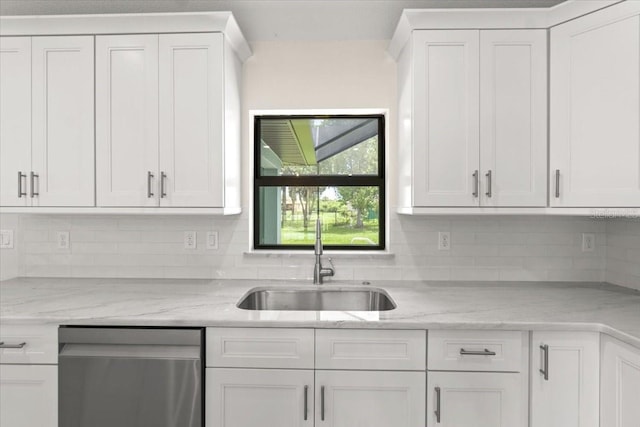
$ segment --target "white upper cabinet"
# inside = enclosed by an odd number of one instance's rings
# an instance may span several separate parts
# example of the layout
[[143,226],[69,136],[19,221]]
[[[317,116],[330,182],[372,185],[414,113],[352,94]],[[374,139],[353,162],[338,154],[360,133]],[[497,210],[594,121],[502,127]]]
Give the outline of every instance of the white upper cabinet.
[[480,32],[480,163],[483,190],[480,195],[482,206],[509,206],[539,207],[547,205],[547,63],[546,30],[492,30]]
[[[242,64],[252,53],[230,11],[206,13],[62,16],[54,17],[0,17],[0,206],[17,213],[28,207],[32,212],[155,212],[161,207],[179,208],[163,212],[238,214],[241,210],[240,100]],[[98,207],[102,209],[73,209],[77,207]]]
[[[227,180],[239,173],[239,150],[232,145],[239,143],[239,131],[224,133],[239,126],[239,89],[238,85],[239,59],[231,53],[222,33],[97,36],[97,86],[98,206],[135,207],[212,207],[219,208],[239,206],[239,198],[232,187],[226,188]],[[238,102],[226,100],[236,97]]]
[[1,37],[0,42],[0,206],[30,206],[30,199],[27,194],[27,177],[31,170],[31,37]]
[[2,198],[0,202],[3,206],[94,206],[94,115],[93,36],[62,36],[58,37],[2,38],[2,112],[0,118],[2,157]]
[[32,167],[36,176],[31,191],[38,194],[33,199],[33,206],[94,206],[94,191],[94,41],[92,36],[63,37],[33,37],[32,45]]
[[113,35],[115,36],[96,36],[96,130],[97,206],[157,206],[158,148],[158,35]]
[[473,173],[479,169],[479,124],[478,120],[479,78],[478,62],[479,52],[478,31],[416,31],[413,37],[413,70],[415,87],[413,93],[413,205],[418,206],[477,206],[480,200],[473,195],[476,189]]
[[419,30],[414,32],[399,58],[400,182],[399,206],[401,211],[415,207],[541,207],[547,204],[547,183],[546,32],[541,30]]
[[550,198],[552,206],[575,207],[640,207],[640,48],[640,1],[626,1],[551,29],[551,90],[550,115],[551,119],[550,146]]
[[204,34],[181,34],[161,35],[159,56],[160,108],[160,161],[161,187],[160,206],[224,207],[224,176],[225,168],[223,143],[224,139],[224,42],[222,33]]

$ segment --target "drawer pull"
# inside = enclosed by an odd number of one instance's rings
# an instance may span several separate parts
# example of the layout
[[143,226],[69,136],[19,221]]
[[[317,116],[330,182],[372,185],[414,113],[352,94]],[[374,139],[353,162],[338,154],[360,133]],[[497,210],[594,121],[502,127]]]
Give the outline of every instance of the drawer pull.
[[484,194],[488,197],[491,198],[492,196],[492,172],[493,171],[489,170],[488,171],[485,175],[485,176],[487,179],[487,192]]
[[483,356],[495,356],[496,352],[485,349],[481,351],[467,350],[461,347],[460,351],[460,355],[464,355]]
[[324,386],[321,386],[321,421],[324,421],[325,419],[325,398],[324,394],[325,388]]
[[305,385],[304,388],[304,420],[306,421],[308,418],[308,386]]
[[[40,186],[39,179],[39,175],[31,171],[30,174],[30,193],[31,191],[30,197],[33,198],[40,195],[39,192]],[[35,191],[36,183],[36,179],[37,181],[38,192]]]
[[150,171],[148,171],[147,178],[147,196],[148,198],[152,198],[154,195],[154,193],[152,191],[152,181],[154,177],[154,174]]
[[436,417],[436,422],[440,424],[441,418],[441,391],[440,387],[435,387],[436,407],[434,413]]
[[547,345],[540,345],[540,349],[542,350],[543,354],[543,368],[538,371],[543,375],[544,379],[544,380],[548,381],[549,379],[549,346]]
[[17,344],[11,344],[3,342],[0,342],[0,349],[22,349],[26,344],[26,342],[24,342]]
[[22,182],[23,181],[22,178],[24,177],[26,181],[27,174],[22,174],[22,172],[20,171],[18,171],[18,198],[20,198],[24,196],[27,196],[27,192],[25,191],[23,191]]
[[160,196],[161,198],[165,198],[167,195],[166,191],[165,190],[165,183],[167,176],[167,175],[165,172],[161,171],[160,182]]
[[474,179],[474,191],[472,194],[473,196],[477,198],[479,193],[479,172],[480,171],[476,170],[475,171],[472,175],[472,176]]

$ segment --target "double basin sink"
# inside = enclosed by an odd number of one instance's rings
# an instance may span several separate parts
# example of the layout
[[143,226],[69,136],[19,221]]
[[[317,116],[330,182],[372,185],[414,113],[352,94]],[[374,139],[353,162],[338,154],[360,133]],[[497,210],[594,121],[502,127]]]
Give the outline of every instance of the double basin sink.
[[320,311],[388,311],[396,308],[396,304],[388,294],[382,289],[370,287],[301,287],[280,287],[263,287],[251,289],[237,304],[238,308],[248,310]]

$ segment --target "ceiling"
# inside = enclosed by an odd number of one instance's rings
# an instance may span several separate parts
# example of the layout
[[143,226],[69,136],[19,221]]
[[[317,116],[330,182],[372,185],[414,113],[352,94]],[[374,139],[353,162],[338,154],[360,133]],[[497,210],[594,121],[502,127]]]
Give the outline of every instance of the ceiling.
[[403,8],[485,8],[508,7],[550,7],[565,0],[0,0],[0,15],[96,14],[109,13],[183,12],[232,10],[248,41],[291,40],[309,41],[318,40],[390,40]]

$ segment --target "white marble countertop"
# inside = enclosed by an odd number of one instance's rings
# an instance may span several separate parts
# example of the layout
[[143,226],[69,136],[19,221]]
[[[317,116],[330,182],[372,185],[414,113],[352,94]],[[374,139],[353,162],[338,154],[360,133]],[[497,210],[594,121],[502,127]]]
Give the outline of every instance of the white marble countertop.
[[[310,283],[237,280],[102,279],[32,278],[18,278],[0,282],[0,321],[4,323],[36,323],[150,326],[216,326],[273,327],[425,329],[476,329],[592,331],[603,332],[640,348],[640,291],[598,283],[543,282],[418,282],[394,281],[372,282],[371,286],[384,288],[397,304],[396,310],[382,312],[294,311],[250,311],[238,309],[235,304],[252,287],[291,285],[314,286]],[[350,286],[357,283],[331,282],[322,286]]]

